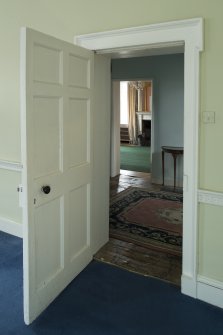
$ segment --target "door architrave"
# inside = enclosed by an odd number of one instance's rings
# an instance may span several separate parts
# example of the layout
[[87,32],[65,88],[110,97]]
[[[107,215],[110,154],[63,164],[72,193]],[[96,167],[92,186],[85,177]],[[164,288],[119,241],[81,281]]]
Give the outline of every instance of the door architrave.
[[110,54],[115,52],[126,53],[130,55],[132,51],[154,48],[170,48],[180,44],[184,44],[184,169],[183,192],[184,202],[183,225],[183,256],[182,265],[181,292],[195,298],[197,297],[197,252],[198,248],[197,241],[197,206],[198,202],[197,198],[198,188],[198,142],[199,124],[198,120],[199,112],[199,56],[201,51],[203,51],[203,18],[192,19],[167,22],[138,27],[80,35],[74,37],[74,43],[101,54]]

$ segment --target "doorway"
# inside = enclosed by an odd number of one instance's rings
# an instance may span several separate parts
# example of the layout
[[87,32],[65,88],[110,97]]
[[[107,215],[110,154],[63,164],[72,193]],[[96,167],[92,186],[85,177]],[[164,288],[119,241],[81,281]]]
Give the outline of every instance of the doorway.
[[[157,114],[157,124],[155,128],[158,134],[165,131],[168,135],[161,137],[160,135],[156,136],[154,145],[159,152],[160,146],[161,140],[165,140],[178,141],[171,137],[172,130],[171,123],[177,122],[172,114],[172,110],[183,115],[183,97],[174,92],[175,88],[175,81],[177,81],[178,90],[183,92],[183,70],[184,66],[183,61],[183,54],[174,55],[146,57],[123,60],[124,59],[112,61],[112,66],[114,73],[111,75],[115,77],[119,75],[116,71],[121,68],[125,79],[130,71],[135,67],[141,71],[140,76],[143,71],[149,71],[148,66],[154,70],[153,74],[156,79],[155,83],[158,91],[154,104],[155,114]],[[111,197],[113,198],[116,191],[119,198],[121,196],[120,192],[132,188],[143,188],[152,191],[158,191],[161,189],[160,180],[155,184],[151,182],[151,175],[138,173],[129,169],[125,169],[125,171],[120,171],[118,166],[117,174],[111,179]],[[133,248],[137,254],[140,265],[138,263],[136,271],[140,273],[140,266],[148,274],[155,276],[162,277],[166,280],[174,280],[164,275],[162,269],[162,264],[164,269],[171,268],[168,264],[170,257],[167,262],[166,254],[159,254],[163,261],[158,262],[154,261],[155,264],[160,263],[157,267],[147,262],[146,258],[143,265],[142,262],[139,249],[132,245],[122,242],[125,252],[132,250],[126,263],[132,263]],[[120,114],[121,96],[118,91],[121,86],[119,81],[114,81],[113,98],[113,105],[118,116],[112,118],[116,120],[120,119]],[[140,148],[137,135],[142,133],[142,127],[138,126],[136,131],[131,132],[135,137],[130,137],[129,144]],[[142,111],[142,107],[138,110],[137,106],[141,105],[137,100],[134,113],[137,121],[138,113],[142,116],[147,113],[152,113],[152,110],[148,111]],[[179,257],[178,262],[179,266],[177,266],[174,258],[175,268],[180,269],[177,275],[178,278],[173,279],[180,285],[181,269],[181,259]],[[166,119],[166,114],[172,121],[168,123],[168,119],[165,123],[165,129],[159,119],[162,118]],[[140,249],[143,255],[148,254],[147,249]],[[180,125],[181,129],[179,133],[183,134],[183,122],[181,117],[182,124]],[[121,256],[122,252],[115,244],[115,248]],[[180,107],[174,103],[181,98]],[[156,255],[153,248],[153,255],[148,257],[155,259]],[[117,133],[120,129],[120,120],[117,124]],[[119,265],[121,265],[122,259],[119,259]],[[152,267],[155,271],[149,273]],[[165,271],[174,274],[172,270]],[[183,141],[182,135],[178,140]],[[126,265],[125,261],[127,256],[125,254],[124,265]],[[180,144],[177,142],[172,142],[172,144]],[[149,269],[145,269],[146,263]],[[167,101],[167,96],[171,101]],[[121,136],[119,141],[122,142]],[[118,150],[116,155],[119,156]],[[132,269],[135,267],[131,264]],[[173,68],[171,70],[171,62]],[[155,164],[157,159],[155,156]],[[147,67],[147,70],[142,69]],[[133,263],[136,264],[136,259]],[[139,67],[143,64],[145,66]],[[173,263],[173,256],[171,262]],[[158,69],[156,72],[154,69]],[[134,80],[128,80],[131,82]],[[161,161],[159,163],[161,167]]]
[[[151,162],[152,152],[151,153],[152,138],[152,80],[131,80],[129,81],[120,81],[120,149],[120,170],[126,170],[138,172],[151,173]],[[114,96],[114,100],[116,100],[118,96]],[[114,101],[112,105],[116,105]]]
[[109,31],[100,33],[76,36],[74,41],[79,45],[98,52],[96,53],[126,55],[126,54],[143,51],[149,49],[151,53],[154,48],[159,49],[177,48],[184,45],[185,53],[184,71],[185,75],[184,84],[184,190],[184,229],[183,266],[181,282],[181,292],[193,297],[197,297],[197,206],[198,202],[197,198],[198,178],[198,126],[199,104],[199,62],[200,53],[203,49],[203,22],[202,18],[189,19],[170,22],[159,23],[146,26]]

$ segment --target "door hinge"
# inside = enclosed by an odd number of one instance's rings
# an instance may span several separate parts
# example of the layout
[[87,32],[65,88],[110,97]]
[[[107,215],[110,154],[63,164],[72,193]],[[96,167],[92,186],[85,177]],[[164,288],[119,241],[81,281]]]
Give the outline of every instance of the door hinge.
[[23,185],[20,184],[17,188],[17,192],[19,192],[19,207],[24,207],[24,198]]

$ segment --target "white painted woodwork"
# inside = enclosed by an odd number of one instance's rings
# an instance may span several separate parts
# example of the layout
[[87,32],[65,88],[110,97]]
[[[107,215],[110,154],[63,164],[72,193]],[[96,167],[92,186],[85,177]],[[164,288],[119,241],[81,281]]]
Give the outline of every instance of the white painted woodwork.
[[221,192],[215,192],[199,189],[198,192],[198,200],[201,204],[202,203],[219,206],[223,206],[223,193]]
[[135,54],[137,48],[142,51],[142,48],[147,49],[153,48],[153,55],[156,47],[159,52],[163,45],[169,51],[174,50],[176,43],[184,46],[185,57],[184,68],[184,168],[184,181],[187,180],[187,186],[184,190],[183,229],[183,251],[182,292],[193,297],[197,297],[197,256],[198,252],[197,241],[197,208],[198,202],[197,198],[198,180],[198,128],[199,124],[198,120],[199,108],[199,59],[200,53],[203,49],[203,20],[200,18],[175,21],[117,30],[90,34],[75,37],[74,41],[79,45],[95,51],[101,54],[111,55],[115,53],[122,57],[124,52],[126,57],[130,57]]
[[114,177],[120,174],[120,81],[113,81],[112,84],[112,103],[111,124],[111,155],[110,159],[111,163],[111,177]]
[[[22,181],[24,196],[23,219],[24,255],[24,318],[26,324],[30,324],[91,260],[94,252],[108,240],[108,198],[109,171],[107,159],[109,148],[109,142],[105,136],[105,131],[100,128],[109,122],[108,97],[109,80],[108,60],[104,63],[97,60],[97,72],[100,68],[100,87],[106,95],[98,109],[99,100],[94,100],[94,54],[90,51],[24,27],[21,32],[21,86],[22,162],[24,167],[22,177]],[[43,185],[48,185],[52,188],[49,194],[44,194],[41,189]],[[95,200],[94,190],[102,200],[103,210],[101,215],[99,200]],[[94,122],[94,118],[98,119],[102,115],[101,125]],[[98,173],[93,163],[101,164]],[[97,146],[94,157],[92,151]],[[95,217],[98,223],[93,223]],[[102,164],[105,157],[106,163]]]
[[0,217],[0,231],[2,231],[15,236],[22,238],[23,236],[23,225],[19,222],[14,221],[4,217]]
[[8,170],[10,171],[14,171],[21,172],[22,170],[22,164],[18,162],[8,161],[0,160],[0,169]]
[[210,304],[212,304],[218,307],[223,308],[223,286],[222,282],[217,281],[203,276],[199,275],[197,279],[197,298],[201,300],[205,301]]
[[93,167],[94,165],[92,184],[92,209],[93,213],[92,230],[92,247],[93,255],[103,245],[108,241],[109,233],[109,201],[110,179],[110,122],[111,116],[110,112],[111,102],[111,86],[110,59],[106,57],[98,55],[94,55],[94,102],[95,106],[94,110],[93,127]]

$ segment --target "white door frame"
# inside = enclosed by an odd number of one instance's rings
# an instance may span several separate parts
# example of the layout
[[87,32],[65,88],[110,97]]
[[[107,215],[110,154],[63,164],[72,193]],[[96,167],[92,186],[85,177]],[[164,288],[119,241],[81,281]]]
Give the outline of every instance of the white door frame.
[[111,98],[112,103],[111,108],[111,128],[110,149],[111,157],[110,160],[110,173],[111,177],[113,177],[117,176],[120,172],[120,80],[112,80],[111,90],[112,100]]
[[92,50],[102,53],[126,49],[133,50],[144,48],[148,49],[156,45],[160,47],[165,46],[173,46],[180,42],[184,44],[184,126],[184,188],[183,192],[184,200],[183,225],[183,265],[181,283],[181,292],[193,297],[197,297],[197,255],[198,251],[197,240],[197,206],[198,202],[197,198],[198,188],[198,140],[199,124],[198,120],[199,112],[199,55],[203,48],[203,21],[201,17],[192,19],[155,24],[144,26],[77,36],[75,37],[74,42],[79,45]]

